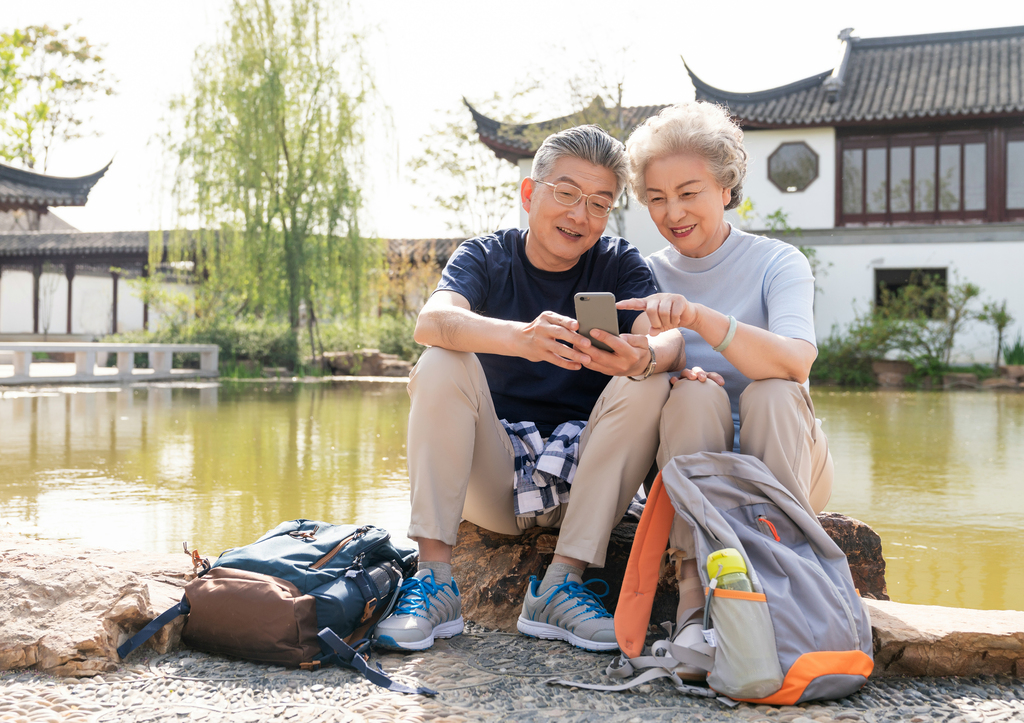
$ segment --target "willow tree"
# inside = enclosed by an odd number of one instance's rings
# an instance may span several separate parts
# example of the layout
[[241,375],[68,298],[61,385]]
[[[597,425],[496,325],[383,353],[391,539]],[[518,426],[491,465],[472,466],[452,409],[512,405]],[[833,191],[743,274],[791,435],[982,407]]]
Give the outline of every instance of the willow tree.
[[339,313],[359,319],[367,266],[375,256],[375,243],[359,236],[361,125],[372,83],[362,56],[359,35],[344,28],[348,18],[344,5],[326,7],[316,0],[234,0],[222,40],[196,52],[191,91],[173,101],[172,108],[183,120],[183,133],[169,135],[178,163],[175,191],[182,222],[201,228],[179,246],[194,260],[202,283],[197,286],[196,313],[235,316],[285,316],[298,328],[302,303],[309,311],[310,332],[316,316]]

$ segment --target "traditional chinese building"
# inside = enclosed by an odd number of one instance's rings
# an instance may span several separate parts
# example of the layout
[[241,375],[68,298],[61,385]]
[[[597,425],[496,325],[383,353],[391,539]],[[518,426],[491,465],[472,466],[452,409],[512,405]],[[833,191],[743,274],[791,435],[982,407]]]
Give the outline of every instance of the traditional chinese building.
[[105,174],[110,164],[90,175],[76,178],[59,178],[0,164],[0,337],[26,334],[92,336],[143,328],[148,324],[148,309],[125,284],[128,278],[147,274],[150,237],[149,232],[116,232],[94,233],[80,232],[50,211],[55,207],[84,206],[93,187]]
[[[747,94],[712,87],[685,65],[697,99],[725,105],[743,127],[750,160],[743,193],[755,206],[746,219],[733,215],[729,219],[742,227],[765,229],[770,215],[781,209],[789,226],[800,231],[785,238],[814,250],[819,264],[816,323],[819,339],[853,318],[855,308],[866,312],[881,290],[906,284],[914,270],[925,270],[948,283],[967,280],[980,285],[986,298],[1007,299],[1010,312],[1024,322],[1024,139],[1024,26],[959,32],[861,39],[845,29],[840,35],[840,52],[834,68],[777,88]],[[537,146],[549,132],[577,123],[587,112],[528,126],[506,126],[473,112],[481,140],[499,156],[517,164],[525,178]],[[625,212],[625,236],[647,254],[666,245],[645,210],[635,204]],[[991,331],[976,324],[965,333],[957,352],[960,360],[990,361],[995,349]],[[634,126],[664,105],[621,110]]]

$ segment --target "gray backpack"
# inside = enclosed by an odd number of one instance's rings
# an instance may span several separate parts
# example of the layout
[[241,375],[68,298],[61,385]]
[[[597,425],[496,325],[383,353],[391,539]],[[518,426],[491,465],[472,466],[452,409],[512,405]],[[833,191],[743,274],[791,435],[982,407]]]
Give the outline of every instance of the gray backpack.
[[[634,540],[615,614],[615,631],[622,654],[609,668],[608,675],[623,678],[640,669],[646,672],[622,686],[594,686],[606,690],[623,690],[658,677],[669,677],[681,692],[763,704],[791,705],[812,700],[842,698],[862,688],[873,668],[871,627],[867,611],[855,589],[845,555],[808,510],[755,457],[728,453],[703,453],[675,458],[662,470],[651,491]],[[659,571],[673,521],[677,514],[693,529],[696,557],[707,595],[703,642],[685,647],[670,639],[656,642],[647,656],[643,652]],[[744,556],[754,592],[715,589],[702,563],[711,552],[734,547]],[[672,670],[681,664],[706,670],[709,689],[685,684]]]

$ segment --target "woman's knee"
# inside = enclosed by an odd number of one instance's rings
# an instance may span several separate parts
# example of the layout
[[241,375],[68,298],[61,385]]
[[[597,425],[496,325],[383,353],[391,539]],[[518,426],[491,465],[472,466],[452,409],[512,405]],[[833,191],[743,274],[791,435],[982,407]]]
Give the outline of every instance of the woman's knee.
[[797,411],[802,406],[806,407],[808,399],[805,387],[797,382],[783,379],[765,379],[751,382],[741,394],[739,398],[739,410],[741,421],[749,412],[766,411],[777,413],[782,410],[790,410]]
[[716,414],[729,408],[729,402],[728,395],[723,387],[709,380],[704,382],[680,378],[673,386],[666,402],[664,414],[676,417],[704,418],[710,414]]

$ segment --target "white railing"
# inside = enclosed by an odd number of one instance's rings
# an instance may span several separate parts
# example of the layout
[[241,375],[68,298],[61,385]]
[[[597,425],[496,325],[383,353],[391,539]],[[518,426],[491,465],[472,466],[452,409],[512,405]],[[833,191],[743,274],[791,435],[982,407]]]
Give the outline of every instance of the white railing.
[[[32,384],[56,382],[121,381],[129,380],[144,381],[184,376],[217,377],[219,346],[212,344],[183,344],[36,342],[0,342],[0,356],[13,356],[13,375],[4,375],[4,365],[0,364],[0,385],[17,384]],[[35,353],[55,353],[74,354],[74,374],[67,374],[70,364],[63,365],[32,360]],[[190,352],[200,354],[200,369],[172,369],[172,354]],[[98,355],[117,354],[117,369],[96,365]],[[136,353],[148,354],[148,367],[135,368],[134,359]],[[59,367],[57,375],[52,372],[54,367]]]

